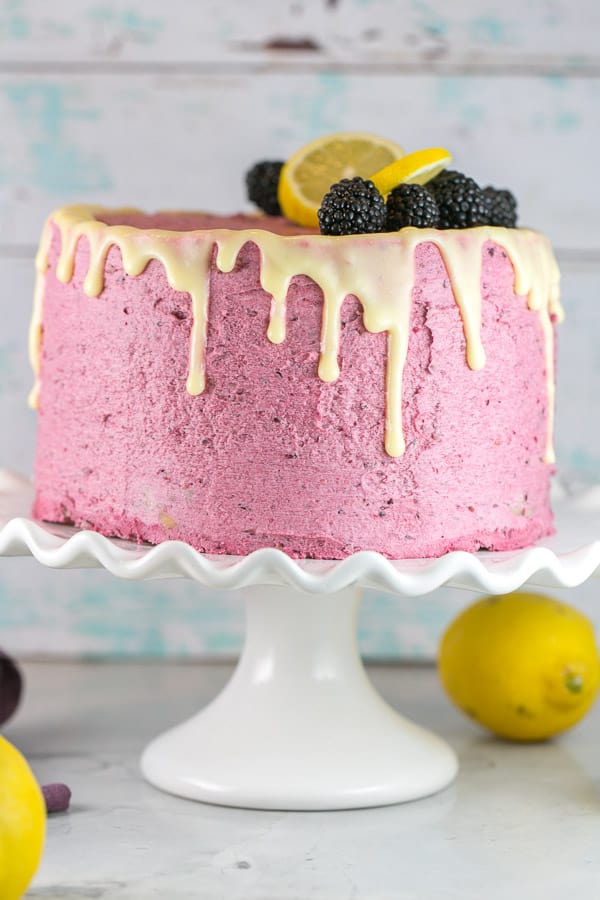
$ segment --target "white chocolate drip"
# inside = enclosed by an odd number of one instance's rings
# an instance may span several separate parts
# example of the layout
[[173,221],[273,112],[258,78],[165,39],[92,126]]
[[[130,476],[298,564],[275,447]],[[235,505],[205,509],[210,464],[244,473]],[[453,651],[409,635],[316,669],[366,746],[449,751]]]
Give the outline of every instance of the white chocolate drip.
[[461,315],[466,343],[466,362],[472,370],[481,369],[487,360],[481,338],[481,272],[483,247],[488,240],[505,249],[515,271],[515,293],[527,296],[529,309],[538,313],[544,339],[548,398],[548,431],[544,459],[553,463],[554,355],[553,318],[563,319],[559,298],[559,271],[548,241],[543,234],[528,230],[481,227],[462,231],[406,228],[396,233],[339,237],[317,235],[280,235],[260,229],[236,230],[219,229],[185,232],[107,225],[98,220],[106,211],[97,207],[66,207],[53,214],[46,224],[36,262],[38,274],[30,333],[30,357],[37,380],[29,401],[36,406],[43,324],[43,295],[53,223],[60,231],[61,251],[56,270],[57,279],[67,283],[72,277],[76,250],[80,236],[89,241],[90,261],[83,288],[88,296],[96,296],[103,291],[105,259],[112,244],[121,249],[124,271],[133,276],[140,274],[152,258],[161,261],[172,289],[190,294],[193,313],[187,391],[194,396],[205,391],[205,352],[208,316],[208,283],[212,248],[217,245],[216,265],[221,272],[231,272],[243,245],[251,241],[260,249],[260,285],[272,298],[267,338],[275,344],[286,340],[286,298],[291,279],[300,273],[313,279],[324,293],[318,375],[323,382],[334,382],[339,376],[340,310],[347,295],[356,295],[362,307],[364,327],[372,333],[388,332],[385,444],[388,455],[398,457],[405,451],[402,422],[402,380],[408,345],[416,246],[422,243],[434,243],[441,253]]

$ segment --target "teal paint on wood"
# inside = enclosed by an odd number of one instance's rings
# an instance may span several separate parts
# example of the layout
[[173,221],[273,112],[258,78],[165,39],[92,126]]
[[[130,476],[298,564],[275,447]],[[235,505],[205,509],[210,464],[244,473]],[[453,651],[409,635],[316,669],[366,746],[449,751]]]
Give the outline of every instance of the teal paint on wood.
[[441,77],[436,79],[434,87],[434,93],[436,105],[441,108],[454,108],[465,99],[468,93],[469,84],[466,79],[453,77]]
[[34,164],[34,183],[50,193],[56,195],[81,193],[108,189],[112,185],[109,176],[102,170],[101,158],[82,158],[75,146],[68,146],[39,142],[32,145],[31,150],[32,160]]
[[413,0],[413,7],[417,15],[417,22],[424,32],[435,38],[442,39],[449,33],[449,22],[432,3],[421,0]]
[[24,3],[20,0],[4,0],[0,9],[0,40],[5,39],[19,41],[24,41],[30,37],[31,33],[31,28],[29,20],[23,11]]
[[569,86],[570,82],[564,75],[558,74],[551,74],[544,76],[544,81],[551,87],[561,91],[565,91]]
[[30,627],[38,621],[41,612],[36,608],[35,603],[30,602],[35,596],[35,591],[28,591],[22,587],[16,587],[14,580],[6,576],[6,573],[0,573],[0,646],[2,646],[2,635],[10,635],[12,631]]
[[492,15],[484,15],[476,18],[471,22],[469,30],[470,36],[472,40],[493,45],[511,45],[513,48],[518,43],[513,25],[504,20]]
[[600,449],[596,447],[585,446],[579,446],[571,447],[561,453],[560,440],[557,440],[560,461],[566,469],[576,473],[582,477],[597,481],[600,471]]
[[326,72],[319,75],[317,79],[317,88],[312,97],[308,122],[309,133],[315,137],[328,132],[333,132],[340,129],[345,110],[346,82],[344,75],[331,72]]
[[435,102],[437,107],[445,112],[451,111],[455,118],[463,129],[468,133],[476,131],[484,125],[488,115],[488,111],[484,103],[479,99],[477,91],[473,89],[472,81],[468,78],[442,77],[437,81],[435,91]]
[[90,20],[95,24],[111,30],[118,39],[125,40],[132,40],[138,43],[153,44],[165,26],[165,19],[157,17],[149,17],[133,7],[129,7],[123,10],[119,9],[113,4],[106,3],[91,8],[88,13]]
[[468,128],[474,130],[480,127],[484,124],[486,118],[487,112],[484,106],[476,103],[469,104],[465,104],[460,113],[462,124]]
[[560,8],[552,3],[546,3],[543,8],[544,12],[541,21],[552,28],[560,28],[563,23],[560,13]]
[[44,24],[45,30],[49,38],[72,38],[75,34],[75,29],[70,22],[63,20],[51,20],[47,19]]
[[581,122],[580,116],[576,113],[570,110],[561,110],[556,113],[555,118],[555,123],[556,129],[560,132],[572,131],[578,128]]
[[46,81],[16,82],[5,85],[3,89],[29,142],[29,170],[20,175],[37,187],[62,199],[77,194],[79,199],[88,192],[107,190],[113,185],[101,153],[85,153],[76,142],[68,137],[69,127],[72,123],[92,121],[100,117],[100,111],[80,104],[76,88]]
[[[298,145],[324,134],[345,130],[343,123],[347,116],[348,84],[346,76],[342,73],[325,72],[316,74],[314,83],[309,91],[290,90],[290,86],[287,81],[278,86],[278,91],[271,96],[271,103],[274,110],[280,111],[282,117],[290,121],[290,129],[296,130],[301,125],[303,136]],[[355,110],[357,124],[353,130],[360,130],[360,110]],[[283,126],[278,122],[278,130]]]
[[13,16],[5,21],[5,26],[9,37],[18,40],[25,40],[29,35],[30,31],[29,24],[26,18],[21,16]]

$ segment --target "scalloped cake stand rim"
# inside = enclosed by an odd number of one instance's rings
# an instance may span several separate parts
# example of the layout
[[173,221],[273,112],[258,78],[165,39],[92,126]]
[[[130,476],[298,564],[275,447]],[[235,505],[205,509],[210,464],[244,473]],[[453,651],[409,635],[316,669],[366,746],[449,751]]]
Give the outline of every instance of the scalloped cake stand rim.
[[363,551],[339,561],[293,559],[276,548],[263,548],[245,556],[204,555],[181,541],[170,541],[154,546],[107,538],[95,532],[41,523],[29,518],[32,488],[27,478],[0,469],[0,556],[32,555],[43,565],[55,568],[104,567],[117,577],[132,579],[188,577],[209,588],[236,590],[259,584],[285,585],[310,593],[333,593],[353,585],[384,590],[407,596],[422,596],[443,585],[500,594],[514,590],[526,583],[549,587],[574,587],[600,572],[600,485],[588,486],[570,493],[559,486],[553,500],[557,534],[523,550],[471,553],[458,550],[433,559],[390,560],[373,551]]

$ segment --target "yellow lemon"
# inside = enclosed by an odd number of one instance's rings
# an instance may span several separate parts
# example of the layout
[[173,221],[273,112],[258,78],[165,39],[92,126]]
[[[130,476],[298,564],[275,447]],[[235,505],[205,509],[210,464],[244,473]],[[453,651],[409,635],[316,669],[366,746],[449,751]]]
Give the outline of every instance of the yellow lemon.
[[372,175],[370,179],[382,195],[388,194],[393,188],[402,183],[424,184],[432,179],[450,164],[452,158],[450,153],[442,148],[427,148],[404,156]]
[[46,808],[42,792],[25,759],[12,744],[0,736],[0,897],[4,900],[19,900],[25,892],[40,862],[45,836]]
[[439,673],[443,684],[453,702],[464,712],[479,723],[502,737],[522,741],[542,740],[570,728],[583,717],[593,704],[600,682],[600,660],[591,622],[580,612],[548,596],[525,592],[516,592],[506,595],[481,599],[461,613],[450,625],[442,637],[439,653]]
[[360,132],[348,132],[323,136],[307,144],[294,153],[282,168],[278,189],[278,197],[283,216],[305,227],[319,227],[317,213],[323,197],[333,184],[344,178],[351,178],[357,175],[366,178],[400,158],[404,151],[398,144],[377,136]]

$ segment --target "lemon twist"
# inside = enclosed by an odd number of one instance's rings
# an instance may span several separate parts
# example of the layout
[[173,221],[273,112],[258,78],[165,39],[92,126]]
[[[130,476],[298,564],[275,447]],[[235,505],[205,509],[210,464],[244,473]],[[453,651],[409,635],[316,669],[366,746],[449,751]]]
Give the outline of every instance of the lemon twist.
[[397,186],[402,183],[424,185],[448,166],[452,159],[451,153],[442,148],[427,148],[404,156],[385,167],[371,176],[370,179],[383,196],[387,195]]

